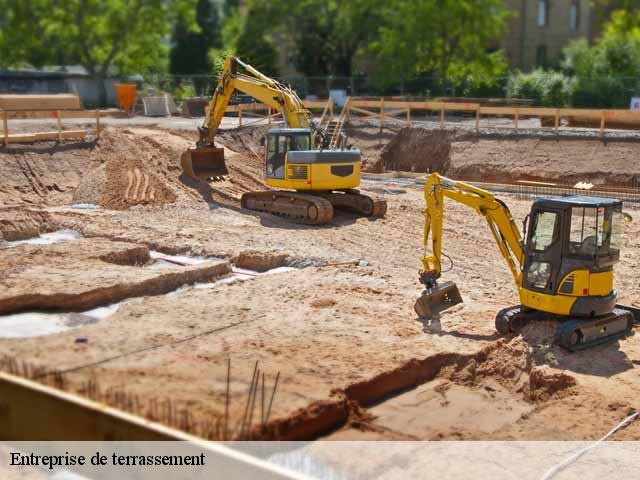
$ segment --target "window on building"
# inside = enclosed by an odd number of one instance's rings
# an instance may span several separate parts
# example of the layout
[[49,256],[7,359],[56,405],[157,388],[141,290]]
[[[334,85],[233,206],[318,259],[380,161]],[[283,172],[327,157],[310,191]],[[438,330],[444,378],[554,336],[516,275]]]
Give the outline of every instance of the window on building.
[[543,68],[547,66],[547,48],[545,45],[541,45],[537,47],[536,54],[536,65]]
[[580,19],[580,0],[572,0],[570,10],[570,31],[575,32],[579,29]]
[[548,25],[549,9],[549,0],[538,0],[538,17],[537,22],[539,27],[544,27]]

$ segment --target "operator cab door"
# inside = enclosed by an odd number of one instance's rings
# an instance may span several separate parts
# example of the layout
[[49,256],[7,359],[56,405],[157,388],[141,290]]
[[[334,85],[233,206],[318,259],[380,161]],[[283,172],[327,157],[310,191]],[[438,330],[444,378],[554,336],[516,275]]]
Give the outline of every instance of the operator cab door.
[[530,227],[527,238],[525,261],[522,280],[523,287],[529,290],[552,294],[556,293],[560,267],[562,259],[563,231],[563,209],[540,208],[532,211],[530,221]]
[[276,179],[285,179],[285,168],[286,154],[288,150],[290,137],[287,135],[269,134],[268,138],[266,156],[266,177]]

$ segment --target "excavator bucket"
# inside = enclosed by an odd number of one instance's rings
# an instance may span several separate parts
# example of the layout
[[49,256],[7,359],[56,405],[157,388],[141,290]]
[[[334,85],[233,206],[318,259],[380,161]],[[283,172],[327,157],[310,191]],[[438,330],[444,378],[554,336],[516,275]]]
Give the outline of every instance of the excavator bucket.
[[454,282],[446,282],[429,290],[425,290],[415,303],[414,309],[420,318],[431,318],[437,315],[441,312],[449,308],[463,302],[462,298],[457,286]]
[[194,149],[190,149],[183,153],[181,157],[181,166],[183,171],[187,176],[207,181],[216,180],[225,175],[229,174],[225,162],[224,149],[216,147],[201,147]]

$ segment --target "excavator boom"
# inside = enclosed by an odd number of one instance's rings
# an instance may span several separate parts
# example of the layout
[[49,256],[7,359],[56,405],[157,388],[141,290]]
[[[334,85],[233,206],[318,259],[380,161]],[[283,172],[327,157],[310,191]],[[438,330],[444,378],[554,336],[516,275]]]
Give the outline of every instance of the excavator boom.
[[521,267],[524,257],[520,233],[507,206],[490,192],[462,182],[452,180],[433,172],[428,178],[425,187],[425,198],[427,206],[425,213],[424,240],[425,252],[422,260],[423,268],[420,273],[420,281],[425,287],[425,291],[415,304],[415,312],[422,317],[431,317],[461,302],[462,299],[456,284],[452,282],[438,283],[442,270],[442,244],[444,199],[448,198],[470,207],[485,218],[502,255],[506,262],[518,287],[521,283]]
[[[228,173],[225,162],[223,149],[215,146],[215,137],[229,103],[234,92],[239,91],[252,97],[277,111],[282,113],[287,128],[311,128],[311,114],[304,106],[297,94],[290,88],[264,75],[254,68],[244,63],[235,57],[228,57],[225,62],[223,70],[207,110],[207,114],[204,124],[199,130],[199,140],[195,149],[191,149],[184,153],[181,159],[182,170],[189,176],[206,180],[215,179]],[[238,67],[242,67],[246,73],[238,73]]]

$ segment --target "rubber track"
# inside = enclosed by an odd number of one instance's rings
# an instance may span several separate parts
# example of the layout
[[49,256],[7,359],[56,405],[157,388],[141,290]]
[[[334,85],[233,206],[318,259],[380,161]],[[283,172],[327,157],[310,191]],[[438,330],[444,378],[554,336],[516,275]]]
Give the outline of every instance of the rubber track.
[[[297,223],[316,225],[326,224],[331,223],[333,216],[333,208],[331,204],[327,199],[314,195],[297,193],[282,191],[265,191],[263,192],[251,192],[243,194],[241,200],[242,207],[250,210],[268,213],[282,217]],[[300,215],[299,213],[287,211],[286,203],[299,205],[306,205],[305,212],[309,211],[310,207],[314,206],[318,213],[315,218],[311,218],[307,215]],[[259,207],[250,204],[254,202],[259,202],[267,204]]]
[[344,192],[331,192],[322,194],[323,198],[329,200],[335,209],[344,209],[364,216],[376,218],[383,217],[387,211],[387,203],[385,198],[377,195],[366,195],[357,190],[348,190]]

